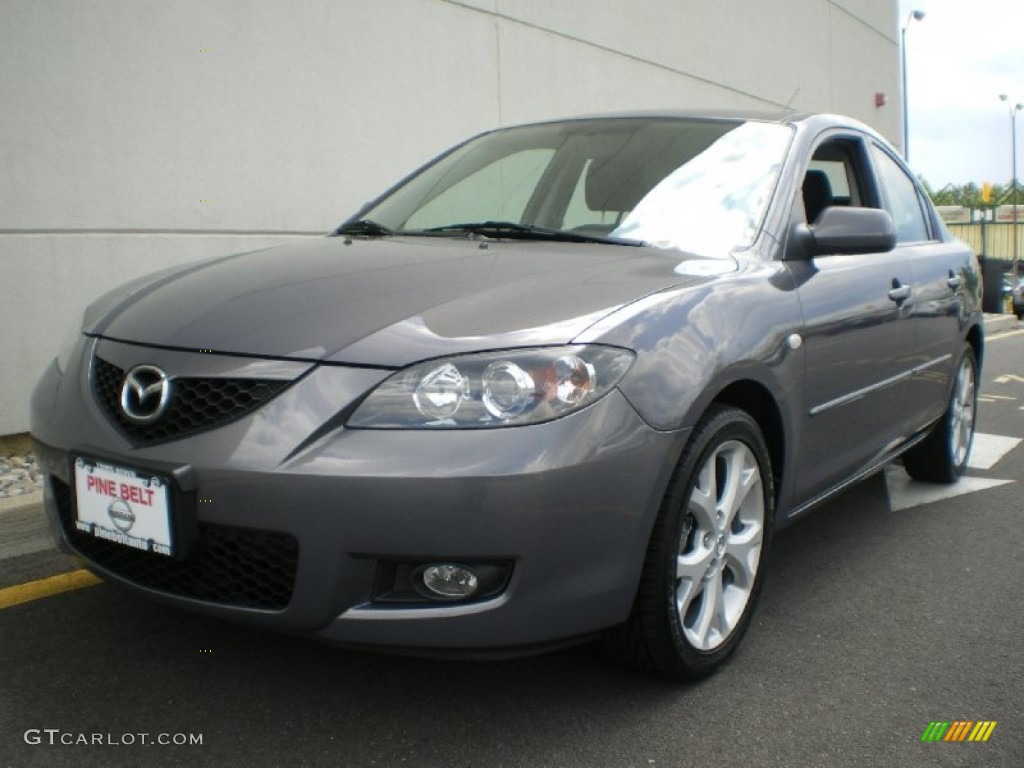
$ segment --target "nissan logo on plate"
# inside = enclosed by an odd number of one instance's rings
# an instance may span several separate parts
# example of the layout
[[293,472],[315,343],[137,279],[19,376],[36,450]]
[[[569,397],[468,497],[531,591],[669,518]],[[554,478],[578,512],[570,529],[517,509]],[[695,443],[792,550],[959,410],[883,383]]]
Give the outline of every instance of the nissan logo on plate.
[[125,377],[121,391],[121,407],[126,417],[131,421],[138,424],[148,424],[157,420],[165,411],[170,398],[171,382],[161,369],[152,365],[138,365],[131,369]]
[[133,526],[136,519],[134,514],[129,505],[123,500],[118,499],[112,502],[108,508],[108,516],[116,527],[123,532],[128,532]]

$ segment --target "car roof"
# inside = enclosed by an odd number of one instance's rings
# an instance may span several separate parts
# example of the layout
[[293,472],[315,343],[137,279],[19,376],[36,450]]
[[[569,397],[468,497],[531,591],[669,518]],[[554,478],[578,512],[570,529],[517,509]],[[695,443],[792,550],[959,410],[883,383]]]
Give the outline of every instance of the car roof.
[[[786,122],[796,113],[779,110],[751,110],[701,108],[697,109],[651,109],[589,114],[563,118],[569,120],[580,119],[648,118],[652,119],[663,118],[692,119],[755,120],[773,122]],[[561,120],[552,120],[553,123]]]
[[657,109],[588,114],[532,121],[517,125],[510,125],[505,127],[515,127],[550,124],[589,120],[636,119],[684,119],[769,122],[785,125],[805,125],[810,128],[842,127],[856,129],[874,135],[879,135],[873,128],[853,118],[837,114],[800,112],[789,110],[749,110],[702,108],[685,110],[675,109]]
[[889,141],[871,126],[851,117],[832,113],[815,113],[780,110],[692,109],[652,109],[646,110],[590,114],[540,120],[508,125],[485,131],[482,135],[505,130],[533,126],[565,124],[577,121],[591,121],[625,119],[645,119],[652,120],[667,119],[773,123],[779,125],[788,126],[809,139],[827,130],[854,131],[871,137],[891,147]]

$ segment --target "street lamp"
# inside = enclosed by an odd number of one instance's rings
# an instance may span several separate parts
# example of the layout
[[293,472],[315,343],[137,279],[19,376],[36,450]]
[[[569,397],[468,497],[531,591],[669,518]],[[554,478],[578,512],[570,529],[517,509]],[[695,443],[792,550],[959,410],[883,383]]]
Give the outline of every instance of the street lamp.
[[903,152],[904,158],[909,164],[909,144],[907,90],[906,34],[907,28],[913,20],[919,21],[923,20],[925,16],[925,12],[920,10],[913,10],[908,16],[907,20],[901,30],[901,64],[902,86],[903,126]]
[[1011,188],[1013,212],[1012,223],[1012,240],[1013,260],[1012,265],[1013,281],[1016,285],[1018,273],[1019,252],[1018,248],[1017,181],[1016,136],[1016,129],[1015,125],[1017,112],[1021,111],[1024,107],[1022,103],[1011,104],[1008,94],[1000,94],[999,99],[1007,104],[1009,111],[1011,126],[1011,140],[1012,184]]

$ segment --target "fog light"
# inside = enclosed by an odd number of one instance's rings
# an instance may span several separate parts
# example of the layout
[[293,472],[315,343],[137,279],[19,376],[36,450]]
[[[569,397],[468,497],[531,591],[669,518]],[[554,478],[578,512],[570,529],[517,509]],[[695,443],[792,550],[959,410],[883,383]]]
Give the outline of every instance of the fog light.
[[463,566],[452,564],[436,564],[428,566],[422,570],[421,575],[423,586],[431,593],[439,597],[447,599],[466,599],[472,597],[478,591],[478,577],[472,570]]

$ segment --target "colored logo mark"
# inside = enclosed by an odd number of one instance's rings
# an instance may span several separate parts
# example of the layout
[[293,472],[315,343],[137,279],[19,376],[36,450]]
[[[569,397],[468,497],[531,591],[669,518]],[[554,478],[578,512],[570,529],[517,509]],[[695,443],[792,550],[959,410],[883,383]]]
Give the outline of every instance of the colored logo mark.
[[926,742],[944,741],[949,742],[962,742],[966,741],[977,742],[988,741],[998,721],[931,721],[921,737],[921,741]]

